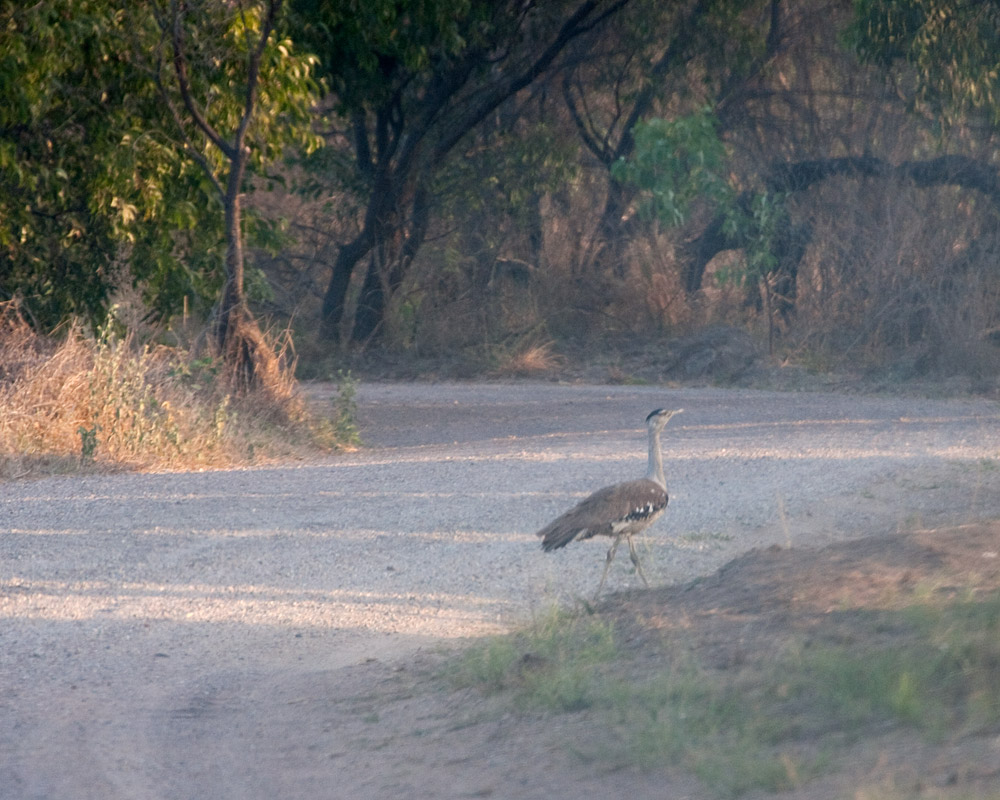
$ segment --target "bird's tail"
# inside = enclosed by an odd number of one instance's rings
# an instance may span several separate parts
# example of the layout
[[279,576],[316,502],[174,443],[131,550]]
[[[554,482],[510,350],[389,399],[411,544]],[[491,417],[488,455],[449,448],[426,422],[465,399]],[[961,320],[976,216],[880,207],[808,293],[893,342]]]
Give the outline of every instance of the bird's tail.
[[[581,529],[575,526],[560,524],[558,519],[556,522],[539,531],[537,535],[542,538],[541,544],[543,551],[548,552],[565,546],[582,534],[586,534],[586,529]],[[584,535],[580,538],[586,538]]]

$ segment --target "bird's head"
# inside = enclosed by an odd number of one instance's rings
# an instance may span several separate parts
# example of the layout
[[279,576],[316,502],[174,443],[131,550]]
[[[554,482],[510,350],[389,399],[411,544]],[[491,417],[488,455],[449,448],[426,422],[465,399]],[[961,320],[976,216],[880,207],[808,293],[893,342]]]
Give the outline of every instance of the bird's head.
[[657,430],[661,430],[674,415],[682,413],[684,409],[678,409],[670,410],[661,408],[653,411],[647,416],[646,421],[648,427]]

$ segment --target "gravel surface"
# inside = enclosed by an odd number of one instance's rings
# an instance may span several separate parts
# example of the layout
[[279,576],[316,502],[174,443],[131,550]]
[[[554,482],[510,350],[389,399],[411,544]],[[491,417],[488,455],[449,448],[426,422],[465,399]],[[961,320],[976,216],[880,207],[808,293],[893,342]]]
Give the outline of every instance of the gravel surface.
[[[646,413],[659,406],[686,409],[666,427],[663,440],[671,508],[638,544],[650,583],[677,583],[709,572],[751,548],[772,545],[810,547],[864,535],[1000,516],[1000,416],[996,402],[696,389],[518,384],[372,384],[359,387],[360,420],[367,449],[315,464],[221,472],[75,477],[0,485],[0,798],[173,798],[297,796],[294,781],[244,781],[249,766],[279,777],[284,770],[280,740],[250,753],[224,731],[267,728],[266,710],[218,700],[235,686],[262,686],[381,659],[400,658],[427,643],[502,630],[550,604],[592,594],[601,575],[606,541],[586,542],[543,556],[533,532],[595,488],[644,473]],[[627,557],[619,557],[609,574],[606,593],[639,586]],[[208,714],[223,716],[210,749],[195,731]],[[339,797],[333,761],[324,771],[328,797]],[[309,390],[322,403],[333,389],[319,384]]]

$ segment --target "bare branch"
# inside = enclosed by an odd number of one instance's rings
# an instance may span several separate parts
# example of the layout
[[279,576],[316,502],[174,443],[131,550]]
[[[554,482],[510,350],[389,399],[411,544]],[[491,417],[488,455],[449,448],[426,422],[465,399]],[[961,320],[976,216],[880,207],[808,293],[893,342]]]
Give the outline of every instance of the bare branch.
[[570,42],[592,29],[625,6],[630,0],[619,0],[597,15],[593,16],[600,4],[597,0],[586,0],[569,16],[558,32],[537,58],[518,74],[499,84],[476,105],[443,136],[435,148],[433,159],[437,161],[444,157],[465,134],[505,100],[530,84],[549,68]]
[[637,96],[630,113],[623,124],[622,135],[614,152],[614,160],[630,155],[634,147],[633,131],[637,123],[646,116],[660,88],[660,81],[682,56],[695,31],[700,20],[712,5],[711,0],[700,0],[677,26],[671,41],[661,56],[650,70],[644,86]]
[[572,91],[569,75],[565,75],[563,82],[563,97],[571,118],[584,145],[604,164],[609,164],[611,160],[611,154],[606,145],[606,136],[604,142],[599,142],[592,121],[584,118],[578,107]]

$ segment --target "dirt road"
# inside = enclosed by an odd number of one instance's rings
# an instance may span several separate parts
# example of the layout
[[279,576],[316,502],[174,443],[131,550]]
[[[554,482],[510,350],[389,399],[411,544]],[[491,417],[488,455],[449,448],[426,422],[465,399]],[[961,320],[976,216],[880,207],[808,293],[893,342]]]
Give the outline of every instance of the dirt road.
[[[1000,412],[986,400],[933,400],[700,389],[518,385],[362,385],[358,401],[367,449],[322,463],[226,472],[63,478],[0,486],[0,799],[309,798],[461,796],[478,791],[463,770],[478,778],[504,766],[502,741],[450,778],[446,754],[426,755],[433,741],[413,746],[411,759],[357,738],[362,723],[344,724],[344,708],[355,709],[396,664],[405,666],[414,649],[506,628],[547,604],[592,593],[603,565],[604,547],[591,541],[543,556],[532,533],[594,487],[642,473],[645,464],[643,418],[653,407],[684,407],[663,435],[671,508],[641,543],[645,570],[652,583],[673,583],[707,573],[751,548],[774,544],[799,548],[900,529],[1000,516]],[[513,790],[504,797],[581,797],[582,787],[571,782]],[[608,578],[608,592],[637,587],[628,559],[618,559]]]

